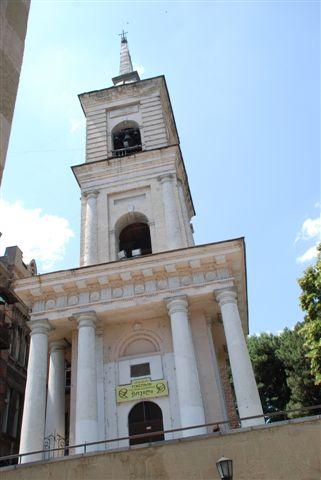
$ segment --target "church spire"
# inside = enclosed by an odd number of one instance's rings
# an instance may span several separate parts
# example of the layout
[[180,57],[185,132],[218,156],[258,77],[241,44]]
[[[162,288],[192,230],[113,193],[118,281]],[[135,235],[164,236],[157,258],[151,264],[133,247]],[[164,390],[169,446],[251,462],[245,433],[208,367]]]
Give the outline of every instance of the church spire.
[[120,64],[119,75],[123,75],[124,74],[133,72],[133,68],[130,54],[126,35],[128,33],[123,30],[121,34],[121,45],[120,60]]
[[115,85],[134,82],[139,81],[140,79],[138,72],[134,71],[130,54],[126,34],[128,33],[123,30],[121,34],[119,34],[121,37],[121,43],[120,62],[119,75],[113,78],[112,80]]

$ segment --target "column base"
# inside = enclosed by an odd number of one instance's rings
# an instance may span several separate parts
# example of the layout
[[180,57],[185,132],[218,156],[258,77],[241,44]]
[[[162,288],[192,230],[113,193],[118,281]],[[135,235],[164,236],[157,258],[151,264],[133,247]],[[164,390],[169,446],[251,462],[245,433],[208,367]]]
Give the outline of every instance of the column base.
[[[98,441],[98,425],[97,421],[93,420],[83,420],[76,423],[76,439],[75,443],[77,444],[88,443]],[[93,445],[86,447],[86,452],[90,452],[97,451],[100,445]],[[80,447],[76,449],[76,453],[84,453],[84,447]]]
[[[195,425],[201,425],[205,423],[204,414],[203,408],[196,406],[195,407],[191,406],[186,406],[181,409],[181,418],[182,428],[187,427],[191,427]],[[206,427],[202,427],[198,428],[188,429],[182,431],[182,436],[185,437],[195,436],[199,435],[203,435],[207,433]]]
[[[24,464],[32,462],[38,462],[43,460],[44,459],[44,455],[43,453],[39,453],[39,454],[26,455],[20,458],[20,464]],[[19,452],[22,453],[24,452]]]

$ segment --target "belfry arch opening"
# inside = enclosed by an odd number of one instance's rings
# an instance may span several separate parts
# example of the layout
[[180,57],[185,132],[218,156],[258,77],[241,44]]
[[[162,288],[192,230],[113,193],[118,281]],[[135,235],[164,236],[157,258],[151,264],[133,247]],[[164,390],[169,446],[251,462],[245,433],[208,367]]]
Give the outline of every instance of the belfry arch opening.
[[119,124],[112,130],[113,150],[113,155],[118,157],[132,154],[138,152],[142,150],[142,146],[141,137],[139,126],[136,122],[132,121],[124,121]]
[[[129,413],[128,422],[129,436],[150,433],[164,430],[162,410],[156,403],[148,401],[143,401],[134,406]],[[164,434],[160,434],[146,437],[130,439],[130,445],[154,442],[164,440]]]
[[128,225],[122,229],[119,235],[119,247],[120,257],[129,258],[137,256],[144,255],[152,253],[151,242],[150,230],[148,224],[144,222],[136,222]]

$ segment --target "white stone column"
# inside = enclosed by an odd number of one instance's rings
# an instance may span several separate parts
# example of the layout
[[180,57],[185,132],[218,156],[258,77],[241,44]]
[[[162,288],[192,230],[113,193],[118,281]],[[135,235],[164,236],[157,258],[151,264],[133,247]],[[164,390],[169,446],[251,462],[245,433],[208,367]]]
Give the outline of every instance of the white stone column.
[[[65,349],[67,345],[66,341],[62,339],[50,343],[49,373],[48,378],[47,401],[45,437],[53,436],[50,442],[50,448],[56,448],[63,446],[63,442],[65,438]],[[64,456],[64,450],[55,454],[55,456]]]
[[[20,449],[19,453],[25,453],[34,451],[43,450],[45,426],[46,392],[47,369],[48,359],[48,334],[50,327],[47,319],[31,321],[29,324],[31,331],[30,347],[24,405],[20,444]],[[42,460],[42,454],[34,454],[21,457],[21,463],[26,463],[34,461]]]
[[180,228],[178,214],[178,204],[175,197],[173,178],[173,174],[169,174],[158,177],[162,187],[163,206],[164,206],[165,221],[167,237],[167,246],[168,250],[180,248],[183,246],[182,241]]
[[98,259],[98,228],[97,205],[97,201],[98,191],[94,191],[92,192],[88,192],[84,194],[86,197],[87,202],[86,203],[85,226],[84,241],[84,254],[83,265],[92,265],[97,263]]
[[178,187],[179,195],[182,211],[182,212],[185,228],[188,244],[188,246],[194,246],[194,240],[193,236],[189,217],[185,198],[182,182],[179,179],[178,183]]
[[[237,296],[235,292],[231,290],[224,290],[216,292],[216,298],[219,304],[221,311],[227,345],[233,380],[238,409],[240,418],[243,418],[263,414],[261,403],[256,383],[252,366],[247,348],[237,304]],[[246,427],[265,423],[263,417],[254,419],[241,421],[242,427]]]
[[[98,417],[97,394],[96,354],[95,330],[96,316],[95,312],[87,312],[76,315],[78,326],[78,344],[77,367],[77,382],[76,405],[75,438],[75,444],[98,441]],[[92,446],[86,451],[94,451],[99,448]],[[79,449],[80,453],[84,449]]]
[[[176,372],[176,380],[178,395],[178,399],[181,421],[181,428],[185,427],[205,424],[205,418],[197,367],[188,315],[188,304],[186,296],[179,296],[167,299],[166,298],[167,308],[170,316],[171,324],[175,366]],[[186,437],[206,433],[206,428],[203,427],[198,429],[186,430],[182,432],[182,436]]]

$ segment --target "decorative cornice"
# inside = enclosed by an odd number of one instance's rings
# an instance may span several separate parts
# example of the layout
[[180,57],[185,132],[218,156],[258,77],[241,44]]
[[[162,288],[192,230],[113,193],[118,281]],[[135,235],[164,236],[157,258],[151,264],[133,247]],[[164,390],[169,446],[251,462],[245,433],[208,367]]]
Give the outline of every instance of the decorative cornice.
[[[138,154],[127,157],[121,157],[122,165],[124,169],[124,174],[130,183],[136,183],[141,180],[148,181],[164,174],[168,173],[169,163],[173,174],[175,171],[175,167],[179,153],[179,147],[176,145],[170,145],[159,149],[142,151]],[[120,157],[115,157],[73,166],[72,169],[76,177],[79,184],[84,191],[93,189],[93,182],[111,190],[118,189],[123,185],[124,179],[120,181],[119,172],[119,167]],[[179,167],[180,176],[181,174],[181,168]]]
[[[210,295],[213,291],[236,287],[238,295],[238,304],[242,318],[246,321],[246,300],[244,260],[242,253],[243,239],[237,239],[230,241],[193,247],[143,256],[137,258],[56,272],[18,280],[15,283],[15,293],[32,309],[31,318],[49,318],[50,322],[56,322],[60,319],[75,319],[72,314],[85,310],[95,309],[99,318],[102,312],[112,309],[130,308],[134,305],[150,302],[163,302],[165,298],[183,295],[193,296]],[[215,260],[223,255],[227,258],[224,266]]]

